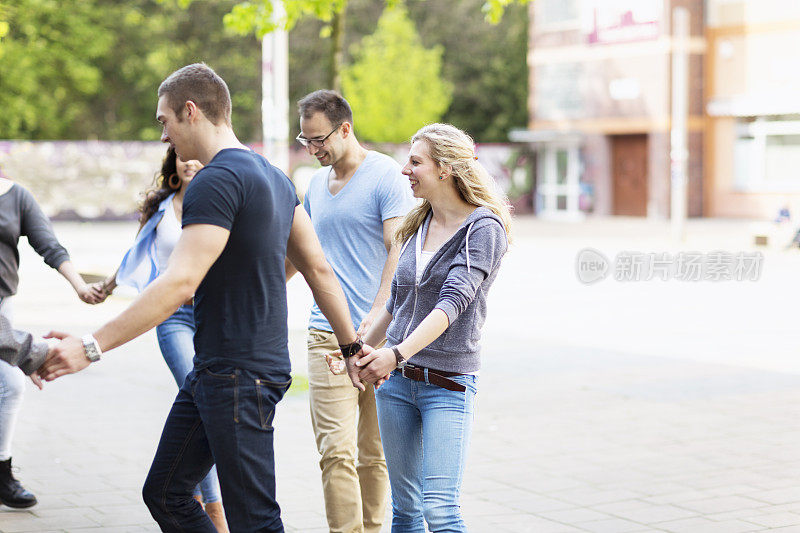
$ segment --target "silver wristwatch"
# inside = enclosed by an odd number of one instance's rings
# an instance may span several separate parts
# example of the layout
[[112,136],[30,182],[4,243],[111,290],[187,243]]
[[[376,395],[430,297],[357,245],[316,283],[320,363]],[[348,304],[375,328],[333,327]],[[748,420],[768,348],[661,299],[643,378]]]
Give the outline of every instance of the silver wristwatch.
[[82,341],[86,357],[88,358],[90,362],[95,362],[100,360],[102,352],[96,339],[91,334],[87,334],[82,337]]

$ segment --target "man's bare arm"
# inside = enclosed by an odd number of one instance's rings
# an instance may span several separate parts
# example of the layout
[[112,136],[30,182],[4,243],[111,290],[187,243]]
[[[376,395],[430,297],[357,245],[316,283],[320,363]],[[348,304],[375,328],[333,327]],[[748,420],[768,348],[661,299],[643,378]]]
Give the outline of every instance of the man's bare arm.
[[291,262],[288,257],[285,260],[285,271],[286,281],[288,282],[298,271]]
[[[222,252],[229,238],[229,230],[213,225],[199,224],[185,227],[170,258],[166,271],[150,284],[128,308],[96,331],[94,336],[103,352],[113,349],[133,339],[164,321],[184,302],[191,297],[210,268]],[[79,338],[60,332],[51,332],[50,336],[62,339],[61,343],[53,349],[38,373],[48,381],[63,375],[79,371],[88,366],[89,362],[85,355],[82,343]]]
[[287,248],[287,257],[291,263],[303,276],[311,289],[315,301],[331,325],[340,344],[347,344],[355,341],[356,337],[346,300],[344,294],[332,268],[325,258],[324,253],[309,217],[304,208],[300,205],[296,208]]
[[[295,214],[287,248],[287,258],[304,277],[310,288],[316,303],[330,324],[340,344],[348,344],[357,340],[355,331],[344,294],[332,268],[326,259],[308,214],[302,206],[295,208]],[[349,376],[354,386],[362,391],[366,389],[358,377],[358,368],[349,361],[347,367]]]

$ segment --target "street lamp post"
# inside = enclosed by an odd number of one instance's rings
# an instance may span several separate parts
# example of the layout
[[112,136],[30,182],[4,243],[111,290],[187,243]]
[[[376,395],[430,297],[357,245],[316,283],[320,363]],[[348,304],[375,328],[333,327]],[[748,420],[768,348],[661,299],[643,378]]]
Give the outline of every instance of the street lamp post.
[[687,216],[688,164],[688,47],[689,27],[689,11],[683,7],[675,7],[672,16],[672,59],[670,159],[671,191],[671,231],[673,240],[682,242],[685,236],[685,224]]
[[289,137],[288,111],[288,33],[282,29],[282,22],[285,17],[282,1],[275,1],[274,19],[280,22],[280,27],[271,32],[264,35],[262,39],[262,123],[264,156],[275,166],[288,174],[289,168],[288,137]]

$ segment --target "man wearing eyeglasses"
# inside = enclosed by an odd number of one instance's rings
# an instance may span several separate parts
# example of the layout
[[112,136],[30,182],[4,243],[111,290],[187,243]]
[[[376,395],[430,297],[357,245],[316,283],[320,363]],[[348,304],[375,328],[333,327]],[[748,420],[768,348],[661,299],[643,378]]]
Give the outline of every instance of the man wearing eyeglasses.
[[[297,139],[323,166],[312,177],[304,202],[324,251],[343,288],[357,333],[363,335],[388,298],[399,250],[392,245],[396,225],[413,205],[413,197],[399,165],[391,157],[363,148],[354,135],[352,110],[346,100],[336,92],[323,90],[311,93],[298,102],[301,132]],[[373,386],[364,383],[364,391],[354,387],[347,375],[331,375],[324,355],[337,349],[338,342],[330,326],[315,303],[312,309],[309,327],[308,346],[311,419],[318,449],[322,457],[320,463],[328,524],[331,532],[379,532],[385,515],[388,492],[388,479],[378,428]],[[287,279],[295,270],[287,261]]]

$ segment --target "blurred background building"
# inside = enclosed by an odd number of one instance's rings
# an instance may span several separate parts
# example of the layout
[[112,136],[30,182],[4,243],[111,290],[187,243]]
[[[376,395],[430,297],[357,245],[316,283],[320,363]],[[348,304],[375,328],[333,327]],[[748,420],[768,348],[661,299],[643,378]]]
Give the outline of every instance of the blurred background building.
[[[387,50],[375,63],[387,69],[354,86],[367,95],[375,94],[377,89],[407,81],[407,71],[395,57],[441,58],[441,70],[426,74],[426,91],[435,78],[450,103],[434,113],[410,116],[431,94],[417,95],[418,82],[379,98],[386,108],[357,114],[358,139],[403,161],[408,153],[407,140],[421,123],[449,121],[475,136],[479,157],[508,195],[517,213],[559,219],[580,219],[588,214],[668,218],[672,212],[673,180],[681,175],[670,137],[673,120],[673,59],[687,57],[686,106],[687,171],[686,214],[693,217],[730,217],[773,220],[781,210],[800,215],[800,178],[795,177],[800,161],[800,76],[795,57],[800,40],[800,0],[536,0],[510,3],[497,27],[485,21],[485,0],[450,2],[405,0],[402,17],[391,18],[385,2],[347,0],[344,73],[365,61],[358,50],[375,50],[374,42],[394,43],[399,34],[421,49]],[[240,137],[261,150],[260,80],[261,44],[253,35],[233,36],[223,26],[223,17],[240,1],[191,2],[187,9],[168,3],[113,3],[114,16],[100,16],[110,5],[102,0],[64,0],[62,9],[45,9],[33,0],[22,1],[10,14],[9,32],[0,43],[0,102],[7,111],[0,119],[0,175],[19,181],[33,192],[50,216],[69,219],[133,218],[143,190],[151,186],[165,149],[157,142],[160,132],[152,119],[153,93],[165,72],[199,58],[212,62],[234,88],[234,122]],[[320,37],[328,23],[309,16],[289,32],[289,101],[327,84],[329,40]],[[286,169],[301,194],[318,163],[294,143]],[[89,54],[82,40],[65,48],[65,38],[86,29],[104,34],[103,46]],[[688,35],[684,42],[674,38],[676,7],[689,14]],[[294,108],[289,109],[290,138],[299,132]],[[359,92],[352,89],[344,95],[358,102]],[[79,62],[82,67],[63,67],[66,60]],[[408,123],[403,131],[392,130],[401,120]],[[159,20],[142,29],[139,20]],[[80,83],[60,75],[72,71]],[[37,87],[59,87],[58,91],[40,91]],[[61,27],[65,37],[52,37]],[[173,19],[181,31],[171,31]]]
[[514,137],[536,145],[536,211],[543,216],[573,218],[588,211],[603,215],[666,217],[669,213],[670,189],[670,85],[672,44],[670,18],[673,6],[685,6],[690,10],[689,143],[688,213],[691,217],[703,214],[703,66],[706,48],[704,37],[704,3],[700,0],[537,0],[530,5],[529,64],[529,129]]
[[800,209],[800,178],[793,176],[800,162],[800,70],[795,67],[796,48],[800,42],[800,3],[782,0],[538,0],[530,4],[529,63],[529,125],[526,131],[514,132],[513,139],[529,143],[536,150],[535,211],[545,217],[574,218],[586,213],[667,218],[670,212],[671,58],[676,49],[672,34],[672,14],[675,7],[687,7],[690,17],[688,47],[688,216],[771,217],[784,206]]
[[744,1],[712,0],[707,5],[706,37],[708,54],[705,79],[706,105],[705,207],[704,214],[710,216],[763,217],[771,215],[788,205],[796,214],[800,208],[800,72],[797,55],[800,44],[800,2],[775,0]]

